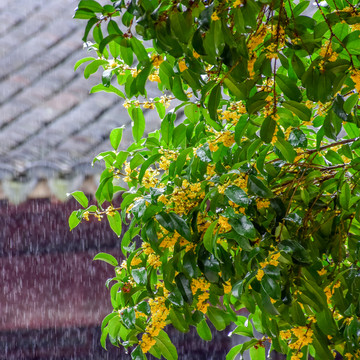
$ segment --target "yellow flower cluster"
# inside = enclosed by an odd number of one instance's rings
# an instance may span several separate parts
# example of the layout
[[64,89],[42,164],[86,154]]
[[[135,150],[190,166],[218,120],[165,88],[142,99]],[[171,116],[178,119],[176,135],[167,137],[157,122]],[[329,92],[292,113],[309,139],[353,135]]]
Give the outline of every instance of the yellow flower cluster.
[[148,303],[149,303],[151,311],[151,318],[150,322],[146,328],[146,332],[143,335],[140,344],[143,353],[147,353],[156,342],[154,337],[158,336],[160,332],[166,325],[166,320],[170,310],[166,307],[165,302],[166,298],[163,296],[159,296],[154,299],[150,299]]
[[222,185],[218,185],[218,191],[220,194],[224,194],[225,191],[228,186],[233,185],[234,185],[242,189],[246,192],[247,192],[247,186],[248,176],[242,173],[235,179],[233,179],[229,180]]
[[265,273],[264,272],[263,268],[264,268],[269,265],[277,266],[279,263],[278,258],[279,260],[280,254],[281,256],[280,252],[276,252],[272,251],[274,252],[270,252],[268,257],[269,259],[259,263],[260,267],[261,267],[257,272],[256,277],[258,281],[261,281]]
[[355,84],[355,88],[359,95],[360,95],[360,70],[352,70],[351,74],[351,78]]
[[185,252],[187,252],[195,248],[197,244],[191,243],[187,240],[186,239],[181,237],[180,240],[180,246],[183,247],[185,246]]
[[160,169],[164,170],[164,171],[168,170],[172,161],[176,161],[176,160],[178,156],[178,152],[170,150],[166,150],[162,149],[158,152],[164,155],[159,159],[159,165]]
[[266,36],[268,32],[269,26],[262,24],[254,34],[252,34],[248,41],[247,48],[248,46],[249,52],[250,53],[252,53],[259,45],[263,43],[264,39]]
[[178,63],[180,72],[182,72],[188,69],[187,64],[186,66],[185,60],[180,60]]
[[140,257],[136,256],[134,256],[131,261],[131,266],[134,267],[142,263],[142,261]]
[[229,294],[232,290],[232,286],[230,280],[229,280],[223,284],[224,292],[225,294]]
[[238,214],[241,213],[245,215],[246,211],[246,209],[245,208],[240,206],[241,205],[238,205],[231,201],[229,201],[229,205],[234,209],[234,212]]
[[247,113],[246,108],[242,101],[237,101],[239,102],[235,102],[231,103],[229,107],[225,110],[219,109],[218,112],[221,120],[226,120],[224,121],[230,122],[234,125],[236,125],[241,115]]
[[257,60],[256,54],[252,56],[248,61],[248,68],[249,78],[251,79],[255,76],[254,65],[256,61],[256,58]]
[[215,21],[220,20],[219,16],[218,16],[216,11],[214,11],[211,16],[211,20]]
[[143,184],[147,189],[151,187],[155,187],[159,180],[159,179],[155,177],[159,175],[159,171],[156,170],[150,167],[146,170],[141,182],[142,182],[142,186]]
[[143,242],[141,246],[143,250],[143,253],[147,255],[154,254],[154,250],[152,249],[150,244],[146,242]]
[[230,224],[228,222],[228,218],[221,216],[220,215],[218,222],[220,229],[220,233],[224,233],[230,231],[232,228]]
[[157,268],[161,266],[162,264],[160,260],[160,256],[155,254],[150,254],[148,257],[147,261],[149,265],[156,269]]
[[328,61],[333,62],[338,58],[338,53],[333,50],[332,48],[332,44],[328,41],[326,42],[325,42],[320,50],[319,54],[322,58],[326,58]]
[[181,237],[179,233],[176,230],[174,233],[170,233],[168,232],[164,229],[167,232],[161,232],[165,235],[163,238],[162,242],[161,242],[159,247],[172,249],[180,238]]
[[234,7],[232,8],[235,8],[243,4],[243,0],[235,0],[232,6]]
[[266,209],[267,208],[270,206],[270,202],[269,200],[261,199],[257,198],[256,201],[257,209],[260,210],[264,208]]
[[126,182],[131,182],[133,180],[130,176],[133,171],[130,166],[130,163],[126,161],[124,164],[124,170],[126,174],[126,176],[122,179]]
[[159,68],[161,64],[164,60],[162,56],[157,54],[153,54],[151,58],[152,63],[155,68]]
[[168,196],[169,207],[175,211],[178,215],[186,214],[193,208],[197,206],[200,201],[204,198],[205,194],[204,190],[201,189],[201,183],[190,184],[187,180],[183,180],[181,188],[178,186],[174,188],[172,194]]
[[226,147],[230,147],[235,143],[234,134],[234,133],[228,130],[226,130],[222,132],[215,132],[216,138],[208,143],[209,144],[209,148],[211,152],[215,152],[219,149],[218,144],[222,144]]
[[198,279],[192,279],[191,288],[192,294],[195,296],[200,289],[200,293],[201,292],[198,297],[197,308],[197,310],[202,311],[200,312],[206,313],[209,303],[207,303],[208,297],[209,299],[209,294],[208,292],[210,288],[210,283],[205,280],[205,279],[200,278]]
[[294,356],[299,355],[301,360],[301,356],[299,352],[300,351],[302,347],[306,346],[312,343],[313,330],[310,327],[306,326],[297,326],[289,330],[281,330],[280,333],[280,337],[282,340],[289,341],[290,339],[291,343],[289,345],[290,349],[295,350],[297,350],[297,353],[292,356]]
[[341,286],[341,282],[338,280],[331,288],[330,285],[329,285],[324,288],[324,292],[327,298],[327,302],[330,306],[331,304],[331,300],[332,296],[334,293],[336,288],[339,288]]
[[157,71],[153,73],[148,76],[148,79],[153,82],[157,82],[160,83],[161,81],[161,80]]

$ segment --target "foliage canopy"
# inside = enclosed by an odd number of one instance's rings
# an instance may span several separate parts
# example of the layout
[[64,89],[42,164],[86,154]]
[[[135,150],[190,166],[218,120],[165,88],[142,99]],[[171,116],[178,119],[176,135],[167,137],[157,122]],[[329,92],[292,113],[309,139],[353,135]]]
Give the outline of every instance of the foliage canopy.
[[[230,360],[250,349],[252,359],[264,359],[264,343],[271,342],[271,348],[288,355],[288,359],[332,359],[336,351],[347,359],[360,358],[360,201],[360,123],[358,106],[360,87],[360,7],[356,0],[301,1],[287,0],[183,0],[161,1],[156,0],[108,1],[104,6],[93,0],[81,0],[74,17],[87,20],[83,42],[97,55],[79,60],[75,68],[86,62],[83,75],[87,78],[102,68],[102,82],[90,90],[112,92],[125,99],[124,104],[132,120],[133,144],[125,151],[121,146],[123,128],[115,128],[110,135],[112,150],[99,154],[93,161],[103,160],[105,165],[96,194],[97,205],[90,205],[82,192],[71,193],[83,207],[69,216],[70,229],[92,216],[100,219],[105,215],[114,231],[120,238],[125,259],[121,264],[110,254],[99,253],[95,258],[115,266],[115,276],[107,281],[114,310],[103,320],[101,342],[105,348],[107,338],[116,346],[132,347],[131,359],[145,359],[148,352],[159,358],[177,359],[177,352],[163,328],[170,323],[183,333],[194,325],[200,337],[210,341],[209,321],[220,331],[233,322],[236,326],[233,333],[249,336],[251,340],[232,349],[225,359]],[[144,137],[147,111],[158,111],[162,127]],[[253,324],[265,337],[254,338],[252,323],[236,312],[246,306]],[[156,83],[159,97],[149,99],[146,94]],[[129,186],[121,188],[119,178]],[[90,33],[94,42],[87,41]]]

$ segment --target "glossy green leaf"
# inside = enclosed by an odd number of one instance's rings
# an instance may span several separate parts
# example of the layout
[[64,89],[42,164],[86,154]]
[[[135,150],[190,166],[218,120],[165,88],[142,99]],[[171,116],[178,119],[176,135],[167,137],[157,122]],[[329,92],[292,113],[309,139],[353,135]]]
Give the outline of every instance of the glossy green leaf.
[[96,73],[98,70],[100,66],[107,65],[109,61],[105,60],[95,60],[93,61],[85,67],[84,72],[84,76],[86,79],[89,78],[90,75]]
[[133,107],[131,111],[131,118],[133,122],[132,125],[132,131],[133,137],[135,142],[139,142],[141,139],[144,133],[145,129],[145,120],[144,115],[141,109],[137,107]]
[[122,221],[120,215],[118,211],[115,211],[113,215],[107,215],[107,218],[111,228],[116,234],[119,238],[120,237],[122,230]]
[[276,83],[287,97],[291,100],[298,102],[302,101],[302,95],[299,89],[294,81],[283,75],[277,74],[276,77]]
[[274,197],[274,195],[270,189],[265,185],[263,181],[251,174],[248,178],[248,189],[250,193],[264,198],[270,198]]
[[121,142],[123,133],[124,127],[120,127],[112,130],[110,134],[110,142],[115,151],[117,150]]
[[206,319],[204,319],[197,324],[196,329],[198,334],[202,339],[206,341],[210,341],[212,340],[212,336],[211,331],[206,321]]
[[157,346],[160,350],[162,355],[165,359],[170,360],[177,360],[178,358],[177,350],[166,333],[162,329],[158,335],[154,337],[156,340],[156,344]]
[[104,253],[99,253],[92,259],[95,260],[100,260],[105,262],[113,266],[118,266],[118,262],[115,258],[115,257],[110,254]]
[[311,115],[311,110],[304,105],[304,104],[294,101],[289,100],[283,102],[283,106],[287,109],[291,111],[296,115],[303,121],[307,122],[310,121]]
[[250,220],[248,219],[246,215],[240,215],[235,218],[233,218],[229,219],[229,223],[236,232],[240,235],[250,239],[254,239],[256,236],[256,231],[254,226]]
[[250,204],[251,201],[248,196],[243,189],[240,188],[234,185],[231,185],[226,188],[225,193],[225,194],[229,200],[240,206],[245,207]]
[[66,194],[68,195],[66,196],[72,196],[76,199],[79,204],[85,208],[89,207],[88,206],[88,200],[85,194],[81,191],[75,191],[71,193]]

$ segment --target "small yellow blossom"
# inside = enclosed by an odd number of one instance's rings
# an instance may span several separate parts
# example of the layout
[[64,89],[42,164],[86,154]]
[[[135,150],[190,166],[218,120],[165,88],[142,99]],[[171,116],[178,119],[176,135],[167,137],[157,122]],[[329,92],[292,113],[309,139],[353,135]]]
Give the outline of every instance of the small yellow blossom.
[[153,65],[155,68],[159,68],[159,67],[164,60],[162,56],[161,55],[153,54],[151,58]]
[[200,57],[200,53],[199,55],[194,49],[193,52],[193,56],[197,59]]
[[160,83],[161,81],[161,80],[158,74],[152,74],[148,76],[148,79],[153,82],[157,82]]
[[260,210],[264,208],[268,208],[270,206],[270,202],[269,200],[265,200],[259,199],[257,197],[256,201],[257,209]]
[[220,216],[219,219],[220,230],[222,230],[219,232],[226,232],[230,231],[232,227],[231,226],[228,222],[228,219],[226,217]]
[[211,16],[211,20],[216,21],[221,19],[219,18],[216,11],[214,11]]
[[265,273],[264,272],[262,269],[259,269],[256,275],[256,279],[259,281],[261,281]]
[[179,63],[178,62],[180,72],[182,72],[188,69],[187,64],[186,66],[185,60],[180,60]]

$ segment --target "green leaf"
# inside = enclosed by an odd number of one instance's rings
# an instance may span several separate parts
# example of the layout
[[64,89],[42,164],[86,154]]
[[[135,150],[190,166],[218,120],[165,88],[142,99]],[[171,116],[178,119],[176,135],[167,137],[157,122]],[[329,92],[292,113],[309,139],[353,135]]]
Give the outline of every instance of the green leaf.
[[121,217],[118,211],[115,211],[114,215],[113,216],[107,215],[107,218],[111,228],[116,234],[119,238],[120,237],[122,229],[122,222]]
[[113,266],[118,266],[118,260],[117,262],[116,258],[109,254],[105,253],[99,253],[92,259],[95,260],[100,260],[105,262]]
[[95,60],[93,61],[85,67],[84,72],[84,76],[87,80],[89,78],[91,74],[96,73],[100,66],[109,64],[108,63],[108,61],[99,59],[100,60]]
[[351,197],[351,192],[349,184],[346,182],[344,182],[342,186],[341,186],[339,199],[340,205],[343,209],[348,210],[349,210],[349,204]]
[[146,358],[140,346],[141,345],[137,345],[131,353],[131,359],[134,360],[146,360]]
[[296,83],[287,77],[283,75],[279,74],[276,74],[276,83],[287,97],[291,100],[293,100],[297,102],[301,102],[302,98],[302,95],[299,89],[296,85]]
[[130,116],[133,122],[132,125],[132,131],[134,140],[136,143],[140,141],[144,133],[145,129],[145,120],[144,115],[142,111],[139,107],[135,107],[131,109],[131,114]]
[[254,337],[253,331],[253,327],[251,323],[247,317],[242,316],[238,316],[237,319],[236,324],[237,326],[229,335],[235,334],[244,336],[249,337]]
[[116,128],[111,131],[110,136],[110,142],[115,151],[117,150],[121,142],[124,128],[124,126],[122,127]]
[[81,0],[78,4],[77,10],[78,9],[86,9],[90,10],[94,12],[102,13],[103,9],[103,8],[97,1],[93,0]]
[[308,143],[307,138],[303,131],[299,129],[295,129],[290,133],[288,141],[292,147],[293,146],[295,148],[299,147],[304,148],[306,148]]
[[280,297],[280,290],[281,292],[280,286],[278,282],[278,280],[274,280],[273,277],[269,276],[270,275],[265,274],[262,279],[261,281],[261,285],[267,295],[268,294],[271,298],[275,299],[279,299]]
[[109,328],[107,327],[103,329],[101,334],[100,343],[102,347],[106,350],[106,340],[109,332]]
[[228,353],[226,356],[226,360],[235,360],[235,359],[239,353],[240,353],[243,346],[243,344],[239,344],[239,345],[234,346]]
[[67,193],[67,196],[72,196],[76,199],[78,203],[85,208],[89,207],[88,206],[88,200],[84,193],[81,191],[75,191],[71,193]]
[[156,340],[156,345],[159,349],[161,352],[162,356],[163,356],[168,360],[177,360],[178,356],[176,348],[173,344],[168,336],[165,331],[161,330],[159,334],[159,335],[154,337]]
[[306,122],[310,121],[311,117],[311,110],[304,105],[304,104],[289,100],[290,101],[284,101],[282,104],[285,108],[291,111],[296,115],[303,121]]
[[148,54],[146,50],[141,41],[139,41],[134,35],[130,40],[131,47],[137,58],[140,63],[149,62],[149,59]]
[[352,94],[346,99],[343,107],[347,114],[350,114],[352,110],[358,101],[359,97],[358,98],[358,94]]
[[104,87],[109,87],[111,83],[111,81],[113,74],[113,70],[111,69],[107,69],[103,72],[102,77],[102,83]]
[[94,25],[99,21],[93,12],[92,16],[87,23],[82,40],[85,44],[87,42],[87,38],[89,33]]
[[343,42],[346,47],[346,48],[350,53],[351,54],[356,55],[360,55],[359,40],[360,35],[360,31],[358,30],[356,31],[354,31],[349,34],[344,38]]
[[193,295],[191,289],[190,281],[189,280],[183,273],[179,273],[175,278],[175,281],[178,288],[185,302],[189,303],[187,304],[192,304],[193,300]]
[[264,360],[266,358],[265,353],[265,347],[264,347],[258,346],[260,347],[251,347],[250,350],[250,356],[251,360]]
[[234,185],[231,185],[226,188],[225,193],[225,194],[229,200],[240,206],[245,207],[251,203],[251,201],[247,195],[244,190]]
[[217,84],[212,90],[210,94],[208,102],[208,106],[210,117],[214,120],[218,119],[217,112],[221,96],[221,88],[220,84]]
[[228,222],[236,232],[240,235],[250,239],[254,239],[256,236],[256,231],[254,226],[250,220],[244,215],[239,215],[235,218],[230,218]]
[[265,198],[272,198],[275,196],[274,195],[270,189],[266,186],[262,180],[253,175],[249,175],[248,180],[248,189],[250,194],[256,195]]
[[110,202],[112,201],[113,193],[113,182],[112,184],[113,178],[113,174],[109,173],[108,170],[105,170],[105,176],[101,179],[100,184],[95,194],[95,196],[99,204],[102,205],[105,200]]
[[212,339],[212,334],[210,329],[206,321],[206,319],[203,319],[197,324],[196,329],[198,334],[203,340],[207,341],[211,341]]
[[123,92],[118,89],[114,86],[113,85],[105,86],[103,84],[99,84],[94,86],[93,86],[90,91],[90,93],[94,93],[102,91],[110,93],[114,93],[123,98],[125,98],[125,96]]
[[164,117],[164,118],[161,123],[161,136],[162,136],[161,140],[165,142],[166,146],[170,144],[173,136],[174,124],[175,119],[177,115],[171,112]]
[[189,327],[181,311],[178,310],[173,307],[169,309],[171,310],[170,311],[169,316],[172,324],[176,329],[184,333],[189,331]]
[[137,269],[132,269],[132,275],[135,282],[140,285],[146,285],[147,281],[147,273],[146,268],[142,267]]
[[94,12],[88,9],[84,9],[84,8],[82,9],[77,9],[74,16],[74,19],[88,19],[92,20],[95,16],[96,21],[97,19]]
[[260,131],[260,137],[265,143],[269,143],[271,142],[275,131],[276,125],[276,121],[270,116],[269,116],[265,118],[262,124]]
[[80,65],[81,65],[86,62],[93,60],[97,60],[93,57],[86,57],[84,58],[79,60],[75,63],[74,67],[74,71],[76,71]]
[[292,146],[291,144],[284,139],[280,137],[278,137],[276,142],[275,145],[280,151],[281,153],[284,157],[289,163],[293,163],[295,158],[298,155]]
[[130,329],[134,329],[135,327],[135,325],[136,317],[134,308],[130,307],[126,308],[121,310],[121,319],[126,328]]
[[109,43],[113,42],[117,39],[122,39],[122,34],[111,34],[107,36],[102,40],[101,41],[99,45],[99,52],[102,54],[104,50],[104,49]]
[[218,221],[213,221],[207,229],[204,235],[203,239],[203,243],[205,247],[210,253],[214,253],[215,243],[216,237],[213,233]]
[[225,329],[227,325],[225,318],[227,317],[225,312],[217,308],[215,308],[210,306],[207,310],[207,314],[209,318],[209,319],[218,331],[221,331]]
[[70,231],[76,227],[81,221],[82,217],[82,213],[80,217],[79,215],[79,211],[73,211],[70,216],[68,221],[69,225]]

